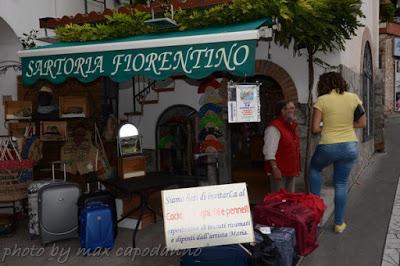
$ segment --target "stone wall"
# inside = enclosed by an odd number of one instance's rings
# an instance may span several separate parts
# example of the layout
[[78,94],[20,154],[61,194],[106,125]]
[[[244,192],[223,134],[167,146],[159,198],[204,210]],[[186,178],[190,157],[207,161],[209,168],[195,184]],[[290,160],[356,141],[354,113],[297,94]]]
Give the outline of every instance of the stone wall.
[[[362,142],[362,129],[357,129],[357,135],[360,140],[359,145],[359,157],[353,168],[350,178],[349,177],[350,183],[348,184],[353,184],[363,168],[368,164],[374,151],[374,139],[366,142]],[[308,116],[307,108],[307,104],[298,104],[297,120],[300,128],[301,141],[302,169],[304,170],[307,139],[307,133],[306,120]],[[356,73],[350,69],[344,66],[340,66],[340,71],[345,79],[348,83],[351,91],[361,96],[362,86],[361,87],[362,82],[360,74]],[[376,106],[380,112],[375,112],[375,134],[379,137],[375,138],[383,142],[383,103],[381,103],[383,95],[382,90],[376,91]],[[323,171],[324,181],[323,183],[325,187],[329,187],[333,186],[333,167],[329,166]],[[318,135],[312,135],[310,146],[310,155],[307,163],[309,164],[314,151],[319,142],[320,138]],[[305,191],[304,178],[304,172],[302,172],[302,176],[297,179],[296,188],[299,191]],[[378,102],[381,104],[379,108]]]
[[394,78],[395,68],[394,63],[395,65],[393,54],[393,39],[390,35],[382,34],[380,36],[380,43],[381,71],[381,80],[383,80],[384,92],[384,112],[387,114],[394,112],[394,94],[395,82]]
[[385,116],[385,102],[384,100],[386,96],[385,84],[383,78],[383,70],[377,70],[376,73],[374,83],[375,98],[374,121],[374,150],[377,152],[384,152],[385,150],[384,130],[385,124],[384,126]]
[[[363,137],[362,133],[363,129],[355,129],[359,140],[359,157],[353,168],[350,178],[352,184],[363,168],[369,163],[370,159],[374,152],[374,140],[372,139],[368,141],[363,142]],[[345,80],[348,82],[351,92],[356,93],[362,100],[362,79],[361,75],[346,67],[342,65],[340,67],[340,71]],[[376,77],[375,75],[374,80],[375,84]],[[375,130],[375,132],[379,132],[379,130]],[[376,119],[378,116],[375,116]]]

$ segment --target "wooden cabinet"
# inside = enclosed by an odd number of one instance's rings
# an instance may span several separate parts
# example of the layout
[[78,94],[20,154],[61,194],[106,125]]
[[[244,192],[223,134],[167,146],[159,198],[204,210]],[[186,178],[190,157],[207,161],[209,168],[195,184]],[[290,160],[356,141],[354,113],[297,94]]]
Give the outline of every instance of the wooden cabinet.
[[35,129],[35,124],[32,122],[17,122],[14,121],[7,123],[8,131],[8,135],[16,137],[21,138],[25,136],[25,134],[29,135],[31,134],[35,134],[36,130]]
[[22,120],[27,119],[25,120],[30,120],[32,116],[32,102],[30,101],[6,101],[5,104],[5,119],[8,120]]
[[83,96],[60,96],[59,99],[59,104],[60,118],[82,118],[89,117],[89,112],[88,114],[89,109],[88,106],[87,97]]
[[67,132],[67,122],[65,121],[41,121],[40,124],[40,140],[43,141],[65,141],[67,137],[68,133]]
[[143,176],[146,174],[146,163],[145,156],[134,156],[130,157],[127,157],[119,158],[119,176],[125,179],[134,177]]

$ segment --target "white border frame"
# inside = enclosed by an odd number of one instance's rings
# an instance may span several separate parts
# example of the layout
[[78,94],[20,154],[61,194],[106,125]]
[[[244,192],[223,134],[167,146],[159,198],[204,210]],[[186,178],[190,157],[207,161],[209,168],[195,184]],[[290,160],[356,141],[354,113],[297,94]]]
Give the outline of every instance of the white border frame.
[[147,40],[117,42],[83,45],[70,46],[66,47],[36,49],[19,51],[18,54],[21,58],[26,57],[30,57],[54,55],[71,54],[112,51],[137,49],[162,47],[199,44],[213,43],[248,40],[259,39],[262,37],[268,37],[265,31],[265,27],[260,28],[260,29],[236,32],[220,33],[200,35],[187,36],[166,38],[162,38]]

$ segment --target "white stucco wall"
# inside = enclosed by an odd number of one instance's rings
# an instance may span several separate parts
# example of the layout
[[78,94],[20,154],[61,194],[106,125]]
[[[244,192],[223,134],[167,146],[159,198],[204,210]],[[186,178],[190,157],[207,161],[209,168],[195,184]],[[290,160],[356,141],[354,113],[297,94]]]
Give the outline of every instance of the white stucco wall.
[[[170,92],[163,92],[159,93],[159,102],[156,104],[152,104],[144,105],[143,116],[139,116],[131,117],[130,122],[134,123],[138,127],[140,132],[143,136],[143,148],[148,149],[155,149],[156,142],[155,139],[155,130],[157,122],[160,116],[168,107],[179,104],[187,105],[198,111],[200,107],[199,102],[201,95],[197,93],[197,87],[190,85],[183,80],[175,80],[175,90]],[[132,89],[122,89],[120,92],[120,98],[119,113],[121,118],[124,112],[132,112]]]
[[0,0],[0,15],[11,27],[18,36],[22,35],[22,33],[26,33],[33,29],[39,30],[39,18],[48,17],[59,17],[72,15],[84,12],[84,0],[36,0],[32,1],[20,0]]
[[[0,39],[0,62],[9,61],[19,61],[19,59],[16,52],[22,48],[17,37],[12,29],[4,20],[0,18],[0,35],[2,36]],[[11,95],[15,101],[17,97],[17,78],[18,72],[15,72],[11,67],[4,75],[0,75],[0,134],[2,135],[8,133],[3,122],[4,115],[3,96],[7,95]],[[7,64],[4,63],[0,65]]]

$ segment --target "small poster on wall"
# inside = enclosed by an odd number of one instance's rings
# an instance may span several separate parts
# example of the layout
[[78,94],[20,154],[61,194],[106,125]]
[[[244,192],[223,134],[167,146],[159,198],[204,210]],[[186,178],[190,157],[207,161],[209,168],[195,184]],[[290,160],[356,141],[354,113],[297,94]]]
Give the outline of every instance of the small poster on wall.
[[394,108],[396,112],[400,112],[400,60],[395,60],[395,86],[394,90],[395,94],[395,100],[394,98],[395,104]]
[[260,84],[259,83],[255,84],[230,84],[228,88],[228,119],[229,123],[238,123],[257,122],[261,122],[260,111],[260,100],[259,96]]
[[393,55],[396,56],[400,56],[400,38],[394,38],[393,41],[394,42],[393,45]]

